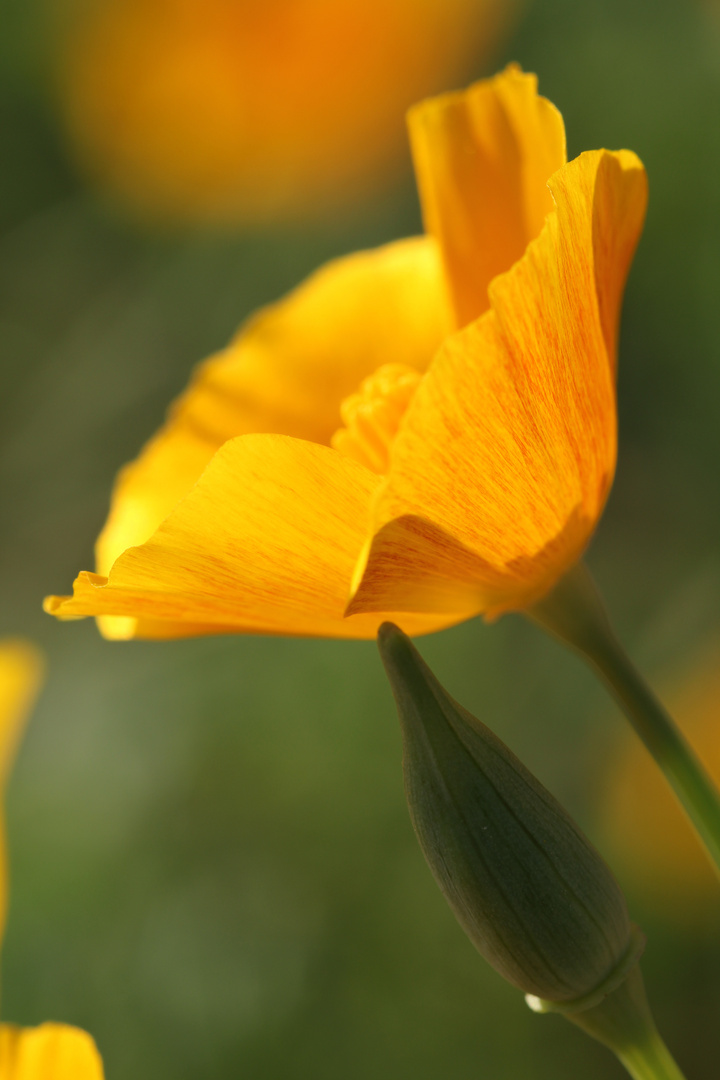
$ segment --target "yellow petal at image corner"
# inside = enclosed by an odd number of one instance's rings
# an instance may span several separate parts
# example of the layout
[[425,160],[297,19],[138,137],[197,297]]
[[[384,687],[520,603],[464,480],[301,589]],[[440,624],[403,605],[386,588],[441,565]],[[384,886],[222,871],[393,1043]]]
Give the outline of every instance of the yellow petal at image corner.
[[379,477],[328,447],[279,435],[245,435],[223,444],[198,482],[145,544],[127,550],[115,561],[108,578],[82,573],[75,583],[73,598],[51,597],[45,609],[61,618],[88,615],[129,616],[139,620],[135,636],[142,634],[143,620],[152,620],[150,636],[162,636],[162,622],[168,623],[168,637],[178,636],[178,625],[187,625],[190,633],[244,632],[349,638],[373,638],[382,620],[391,619],[413,634],[442,628],[473,614],[468,610],[438,615],[402,615],[392,610],[352,619],[343,618],[351,575],[367,530],[368,506]]
[[440,242],[458,326],[465,326],[489,307],[488,286],[497,275],[508,270],[522,256],[529,242],[539,235],[546,216],[554,206],[546,182],[567,161],[563,117],[552,103],[537,93],[537,77],[511,65],[497,76],[472,85],[468,90],[443,95],[413,106],[408,117],[410,136],[426,231]]
[[52,1023],[45,1023],[35,1028],[21,1028],[7,1024],[0,1025],[0,1080],[103,1080],[103,1064],[93,1040],[85,1031],[67,1025]]
[[407,411],[391,451],[389,473],[375,495],[371,536],[355,574],[357,589],[347,610],[353,614],[384,609],[440,611],[475,605],[490,617],[535,602],[579,558],[600,516],[612,480],[616,455],[615,344],[622,290],[644,218],[647,194],[645,171],[632,152],[588,152],[559,170],[549,182],[557,207],[523,258],[490,286],[491,309],[475,323],[449,338],[429,369]]
[[[327,444],[341,423],[340,404],[377,366],[397,362],[424,371],[452,324],[437,247],[432,239],[417,237],[338,259],[324,266],[282,300],[254,315],[225,350],[201,364],[184,394],[172,406],[166,424],[132,463],[120,472],[113,494],[110,515],[96,545],[96,571],[104,577],[123,550],[146,541],[199,477],[217,449],[235,435],[261,432],[283,434]],[[126,619],[104,618],[99,625],[107,637],[132,637],[137,627]],[[149,624],[139,630],[143,636],[155,636]],[[178,625],[178,635],[189,631]]]

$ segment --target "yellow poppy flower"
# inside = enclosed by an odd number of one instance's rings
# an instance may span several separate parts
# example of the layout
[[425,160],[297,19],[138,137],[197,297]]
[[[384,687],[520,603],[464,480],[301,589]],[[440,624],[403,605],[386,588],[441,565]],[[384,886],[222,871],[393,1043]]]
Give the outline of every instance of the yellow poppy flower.
[[387,618],[410,634],[434,630],[473,616],[526,608],[549,591],[582,554],[602,511],[613,477],[616,452],[615,353],[621,294],[644,216],[647,183],[641,162],[630,152],[593,151],[566,164],[563,119],[551,103],[537,94],[536,78],[512,66],[495,78],[415,107],[409,125],[428,234],[338,260],[320,270],[283,301],[254,316],[225,351],[202,365],[159,433],[118,479],[109,519],[97,545],[97,574],[81,573],[71,598],[48,598],[45,609],[63,618],[103,615],[102,631],[111,637],[166,637],[232,631],[370,638]]
[[[34,1028],[23,1029],[9,1024],[0,1024],[0,1080],[103,1080],[102,1063],[91,1036],[76,1028],[58,1023],[46,1023]],[[24,641],[0,640],[0,783],[4,788],[24,722],[40,684],[42,663],[37,651]],[[4,823],[0,821],[0,937],[4,929],[7,907],[7,876]]]
[[336,0],[89,0],[68,15],[67,0],[57,7],[67,24],[62,35],[57,83],[58,102],[74,151],[85,170],[107,189],[152,217],[251,221],[294,216],[352,202],[365,189],[383,185],[404,161],[402,114],[413,101],[456,81],[470,66],[482,62],[514,15],[519,0]]

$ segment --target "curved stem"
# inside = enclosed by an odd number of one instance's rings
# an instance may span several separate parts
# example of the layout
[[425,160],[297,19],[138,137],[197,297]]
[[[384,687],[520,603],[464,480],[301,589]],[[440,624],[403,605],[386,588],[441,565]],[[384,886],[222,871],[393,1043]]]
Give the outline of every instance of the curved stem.
[[594,1008],[578,1013],[565,1013],[567,1018],[613,1051],[634,1080],[684,1080],[683,1075],[661,1038],[655,1026],[647,1001],[640,971],[637,964],[624,983]]
[[549,595],[526,612],[531,619],[575,650],[599,673],[623,709],[638,734],[663,772],[702,840],[719,876],[720,874],[720,794],[672,719],[656,698],[630,660],[612,630],[599,593],[586,567],[581,562],[564,577]]

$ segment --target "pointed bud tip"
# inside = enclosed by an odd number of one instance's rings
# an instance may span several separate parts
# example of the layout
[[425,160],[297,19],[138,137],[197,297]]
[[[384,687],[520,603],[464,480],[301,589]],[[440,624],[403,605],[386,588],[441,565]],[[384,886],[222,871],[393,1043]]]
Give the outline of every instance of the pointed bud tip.
[[397,625],[389,621],[385,621],[380,625],[377,636],[379,647],[391,647],[395,640],[402,640],[405,636]]
[[391,622],[387,621],[380,626],[377,636],[377,642],[382,661],[389,675],[398,674],[398,668],[406,666],[409,660],[414,668],[419,660],[419,657],[411,641],[398,626]]
[[381,658],[396,698],[414,690],[423,694],[427,692],[429,672],[423,660],[410,639],[397,625],[389,621],[383,623],[378,630],[377,641]]

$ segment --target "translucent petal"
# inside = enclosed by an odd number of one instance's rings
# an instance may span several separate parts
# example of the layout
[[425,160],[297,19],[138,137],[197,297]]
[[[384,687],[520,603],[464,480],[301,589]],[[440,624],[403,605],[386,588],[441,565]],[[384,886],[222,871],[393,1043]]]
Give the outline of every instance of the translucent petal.
[[529,242],[538,236],[553,205],[547,179],[566,162],[565,132],[561,114],[549,101],[537,94],[537,76],[524,73],[512,64],[502,73],[460,92],[429,99],[409,111],[409,125],[415,165],[427,232],[440,242],[458,326],[466,325],[489,307],[488,287],[495,276],[508,270],[523,254]]
[[[152,620],[149,636],[178,636],[186,625],[193,632],[252,632],[335,637],[373,637],[385,614],[343,618],[352,572],[367,531],[370,498],[378,483],[377,475],[329,448],[279,435],[249,435],[230,440],[220,449],[198,483],[145,544],[126,550],[113,565],[108,578],[85,573],[76,580],[72,598],[50,598],[45,608],[62,618],[97,614]],[[411,633],[430,631],[460,620],[461,614],[394,617]],[[144,633],[142,620],[136,627],[136,636]]]
[[353,613],[381,610],[454,611],[473,606],[492,615],[534,602],[578,559],[598,521],[612,480],[616,456],[615,341],[621,294],[646,207],[646,181],[641,162],[630,152],[599,151],[585,154],[558,171],[549,184],[558,205],[521,261],[491,284],[491,311],[447,340],[407,410],[392,450],[389,474],[375,495],[371,536],[355,574],[359,585],[349,609]]

